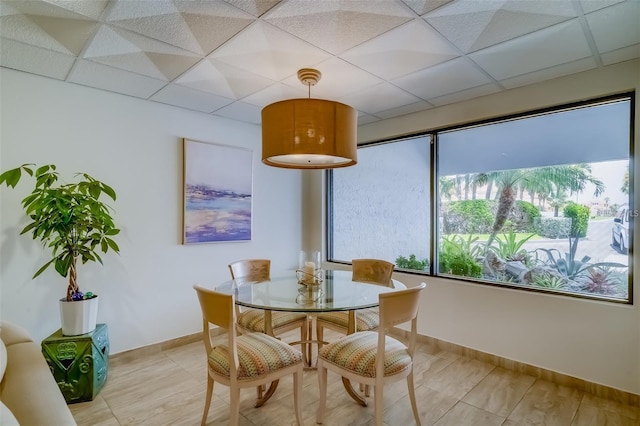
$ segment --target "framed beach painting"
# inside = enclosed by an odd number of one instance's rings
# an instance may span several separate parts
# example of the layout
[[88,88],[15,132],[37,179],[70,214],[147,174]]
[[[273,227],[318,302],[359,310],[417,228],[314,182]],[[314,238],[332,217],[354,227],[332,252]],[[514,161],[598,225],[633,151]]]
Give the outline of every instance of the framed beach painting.
[[252,151],[247,149],[192,140],[183,138],[184,189],[183,244],[219,242],[251,241],[252,223]]

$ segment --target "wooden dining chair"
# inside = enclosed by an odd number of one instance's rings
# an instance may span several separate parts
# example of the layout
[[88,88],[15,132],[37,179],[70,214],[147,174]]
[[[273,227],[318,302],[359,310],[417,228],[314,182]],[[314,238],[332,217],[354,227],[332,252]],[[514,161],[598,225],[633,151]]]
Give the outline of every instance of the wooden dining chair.
[[[392,286],[392,276],[395,265],[384,260],[376,259],[352,259],[352,281],[364,282],[376,285]],[[348,312],[340,311],[319,314],[316,319],[316,333],[319,349],[322,345],[325,327],[347,335],[349,322],[349,316]],[[356,317],[355,331],[372,331],[378,328],[379,321],[378,308],[358,310]]]
[[[420,293],[426,286],[425,282],[416,287],[380,294],[379,299],[380,326],[377,332],[368,331],[356,332],[324,346],[319,351],[317,364],[320,396],[316,420],[319,425],[323,421],[326,405],[327,381],[327,371],[331,370],[346,379],[372,386],[374,390],[375,420],[377,426],[383,425],[383,388],[385,384],[406,378],[410,400],[416,424],[420,425],[415,396],[413,373],[413,356],[416,344],[418,314]],[[407,345],[387,334],[389,328],[411,321],[411,328]]]
[[[270,265],[271,261],[268,259],[248,259],[233,262],[228,265],[233,280],[244,279],[249,283],[258,283],[262,281],[270,280]],[[307,341],[307,315],[303,313],[274,311],[272,314],[272,325],[273,335],[277,336],[285,332],[298,328],[300,328],[301,341]],[[259,332],[265,333],[267,330],[264,320],[264,311],[259,309],[243,308],[236,306],[237,326],[240,333]]]
[[[230,388],[230,425],[237,425],[239,421],[240,388],[259,387],[293,373],[293,397],[295,416],[298,425],[302,425],[302,402],[303,357],[299,350],[265,333],[250,333],[237,336],[235,321],[234,297],[230,294],[221,293],[194,285],[201,306],[203,323],[203,339],[207,355],[208,375],[205,405],[201,425],[206,424],[215,382],[222,383]],[[210,334],[210,323],[227,330],[227,343],[214,346]]]

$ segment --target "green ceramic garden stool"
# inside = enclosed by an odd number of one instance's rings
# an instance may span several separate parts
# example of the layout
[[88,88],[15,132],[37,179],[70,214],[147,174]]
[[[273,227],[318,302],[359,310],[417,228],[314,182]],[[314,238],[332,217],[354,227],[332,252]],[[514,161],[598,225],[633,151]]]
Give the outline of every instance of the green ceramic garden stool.
[[108,368],[109,342],[106,324],[98,324],[95,330],[89,333],[76,336],[63,336],[60,329],[42,341],[42,352],[64,396],[67,403],[73,403],[93,400],[105,383],[107,378]]

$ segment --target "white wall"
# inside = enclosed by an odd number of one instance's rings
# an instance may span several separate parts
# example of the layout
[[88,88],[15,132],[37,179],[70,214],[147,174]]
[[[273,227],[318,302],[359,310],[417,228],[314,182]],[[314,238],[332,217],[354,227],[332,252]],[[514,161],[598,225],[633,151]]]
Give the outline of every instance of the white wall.
[[[80,265],[79,283],[83,291],[93,291],[101,296],[98,321],[108,323],[112,354],[197,332],[201,327],[199,306],[192,285],[196,283],[218,283],[229,279],[228,262],[242,258],[270,257],[273,270],[295,268],[301,244],[301,172],[271,168],[260,163],[260,127],[119,95],[0,68],[0,170],[4,171],[24,163],[56,164],[63,177],[71,181],[74,172],[86,172],[111,185],[117,192],[115,219],[123,231],[117,240],[122,253],[103,256],[104,265]],[[252,242],[181,245],[182,207],[182,137],[249,148],[253,150],[253,237]],[[19,202],[31,189],[31,182],[24,181],[14,190],[3,187],[0,192],[0,317],[25,327],[38,342],[59,328],[58,299],[65,295],[66,280],[51,270],[32,281],[31,276],[49,257],[28,235],[17,235],[27,222]]]
[[[634,393],[640,394],[640,282],[636,272],[633,285],[635,297],[634,305],[626,305],[520,291],[450,280],[399,274],[393,275],[411,287],[423,280],[429,283],[421,304],[419,333],[485,352]],[[521,88],[407,116],[371,124],[359,129],[359,139],[364,142],[409,133],[592,98],[605,95],[640,89],[640,61],[633,61]],[[640,152],[640,106],[636,97],[635,138],[635,153]],[[639,226],[635,226],[634,245],[639,246]],[[635,186],[635,200],[640,199],[640,185]],[[640,162],[636,156],[635,169],[638,174]],[[316,186],[317,194],[324,192],[322,186]],[[304,229],[318,229],[319,224]]]

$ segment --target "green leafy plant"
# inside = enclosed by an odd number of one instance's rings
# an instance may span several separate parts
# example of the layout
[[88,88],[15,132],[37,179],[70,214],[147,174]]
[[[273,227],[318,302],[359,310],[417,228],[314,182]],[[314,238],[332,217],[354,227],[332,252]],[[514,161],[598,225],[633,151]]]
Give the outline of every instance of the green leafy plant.
[[474,244],[479,238],[469,236],[466,240],[459,236],[443,237],[439,254],[439,272],[441,273],[480,278],[482,275],[482,266],[476,259],[482,247]]
[[[59,176],[55,165],[46,165],[36,168],[34,164],[24,164],[17,168],[6,171],[0,175],[0,187],[3,183],[8,187],[15,188],[25,173],[35,179],[35,186],[31,194],[22,200],[22,206],[30,221],[20,234],[31,233],[33,239],[41,242],[43,246],[52,249],[52,258],[47,262],[34,274],[33,278],[37,277],[52,265],[61,276],[69,278],[66,297],[67,301],[80,300],[86,296],[80,291],[76,281],[77,275],[76,268],[77,260],[81,259],[83,264],[89,261],[99,261],[102,265],[102,260],[98,252],[106,253],[110,250],[119,253],[119,247],[112,238],[121,231],[115,227],[111,214],[112,208],[99,199],[103,194],[115,201],[116,193],[111,187],[97,180],[85,173],[78,173],[74,176],[81,179],[76,183],[57,184]],[[94,297],[88,291],[86,298]]]
[[570,235],[573,237],[586,237],[587,233],[588,223],[590,215],[590,208],[570,201],[565,207],[563,211],[564,216],[571,218],[571,228]]
[[558,290],[566,288],[566,280],[563,278],[551,275],[552,274],[543,274],[545,275],[536,276],[533,281],[533,285],[539,287],[550,289],[556,289]]
[[396,267],[403,269],[419,270],[422,271],[428,268],[430,262],[426,259],[418,260],[415,254],[411,254],[408,259],[404,256],[400,256],[396,259],[395,264],[396,262]]
[[548,263],[560,273],[564,277],[572,280],[584,274],[591,268],[614,267],[625,267],[625,265],[612,262],[602,262],[593,264],[589,263],[591,256],[584,256],[579,260],[575,259],[579,239],[569,237],[569,244],[570,250],[562,256],[557,249],[545,249],[541,248],[537,249],[546,253],[548,257]]
[[496,245],[491,245],[490,249],[494,251],[500,258],[507,260],[517,260],[524,261],[527,257],[527,252],[521,247],[536,234],[532,234],[519,240],[518,239],[518,235],[512,231],[507,234],[502,234],[502,238],[497,236],[494,242]]

